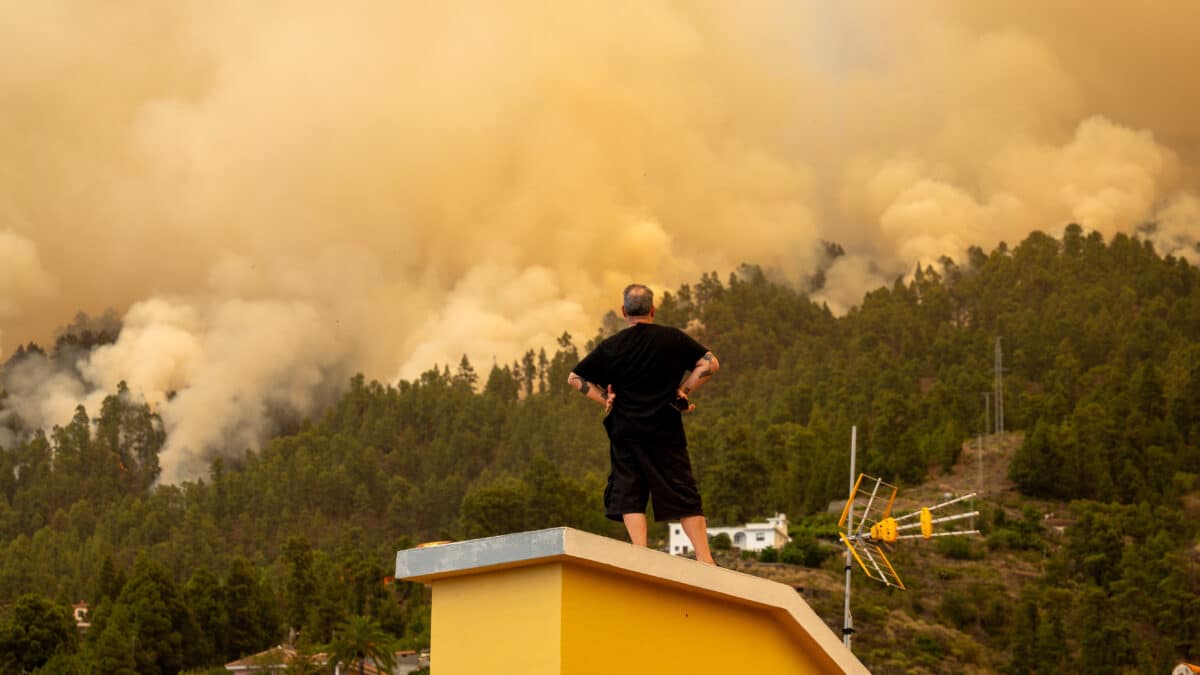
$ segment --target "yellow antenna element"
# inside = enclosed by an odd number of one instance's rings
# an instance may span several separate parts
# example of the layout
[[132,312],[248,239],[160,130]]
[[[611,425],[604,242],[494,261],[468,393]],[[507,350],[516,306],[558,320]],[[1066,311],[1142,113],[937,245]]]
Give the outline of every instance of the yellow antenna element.
[[881,548],[877,545],[860,541],[853,545],[844,534],[838,533],[843,542],[868,578],[902,590],[906,588]]
[[879,540],[890,543],[897,539],[897,526],[895,518],[887,517],[872,526],[870,535],[872,539]]
[[[844,507],[838,523],[839,528],[846,528],[846,521],[853,501],[849,499]],[[866,474],[860,474],[853,487],[852,494],[856,495],[859,493],[861,484]]]
[[885,519],[890,517],[895,500],[896,496],[898,490],[894,486],[889,499],[885,508],[882,515]]
[[839,536],[843,542],[848,548],[850,552],[869,577],[870,573],[867,569],[866,566],[851,542],[843,533],[839,533]]
[[[899,488],[878,478],[859,474],[839,521],[839,536],[849,552],[858,563],[868,578],[904,590],[905,586],[880,545],[894,544],[897,540],[978,534],[978,530],[953,530],[934,533],[934,526],[979,515],[977,511],[944,516],[935,518],[933,512],[975,497],[975,493],[964,495],[896,517],[891,515]],[[918,530],[911,534],[905,532]]]

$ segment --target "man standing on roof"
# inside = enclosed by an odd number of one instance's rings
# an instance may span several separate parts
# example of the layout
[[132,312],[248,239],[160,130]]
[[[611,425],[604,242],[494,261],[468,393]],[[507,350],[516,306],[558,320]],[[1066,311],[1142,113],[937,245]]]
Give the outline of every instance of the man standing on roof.
[[604,496],[607,518],[624,523],[634,546],[647,546],[646,504],[651,497],[657,522],[679,519],[695,550],[697,560],[713,565],[699,490],[692,473],[681,415],[696,408],[687,398],[720,368],[714,354],[681,330],[653,324],[654,314],[653,293],[646,285],[632,284],[624,289],[622,314],[629,326],[604,340],[573,369],[567,383],[607,409],[604,425],[610,440],[611,470]]

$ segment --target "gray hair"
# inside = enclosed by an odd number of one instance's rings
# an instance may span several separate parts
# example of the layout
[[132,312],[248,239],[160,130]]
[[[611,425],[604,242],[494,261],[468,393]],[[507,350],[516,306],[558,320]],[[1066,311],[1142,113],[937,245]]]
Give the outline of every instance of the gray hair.
[[653,291],[648,287],[642,284],[631,284],[624,289],[623,296],[623,306],[625,313],[629,316],[644,316],[649,315],[653,307],[654,297]]

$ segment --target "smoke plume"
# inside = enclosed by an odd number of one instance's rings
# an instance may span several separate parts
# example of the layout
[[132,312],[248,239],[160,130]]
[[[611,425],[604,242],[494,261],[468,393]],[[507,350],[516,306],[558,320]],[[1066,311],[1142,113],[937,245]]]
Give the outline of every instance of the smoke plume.
[[[114,307],[124,316],[120,338],[51,373],[5,373],[8,405],[28,421],[64,423],[77,403],[92,403],[122,380],[161,411],[169,432],[164,479],[194,477],[212,453],[252,447],[281,420],[313,413],[349,372],[404,379],[467,354],[480,367],[549,344],[563,329],[585,338],[630,280],[666,288],[751,261],[800,288],[819,269],[827,282],[814,295],[839,312],[859,301],[864,291],[930,261],[1075,222],[1108,235],[1139,229],[1161,249],[1196,262],[1200,214],[1200,131],[1190,111],[1200,98],[1200,70],[1192,65],[1198,13],[1190,3],[1163,0],[1107,9],[1077,2],[707,2],[377,2],[133,2],[114,8],[80,0],[0,4],[0,348],[46,338],[67,316]],[[830,262],[823,241],[840,243],[847,253]]]

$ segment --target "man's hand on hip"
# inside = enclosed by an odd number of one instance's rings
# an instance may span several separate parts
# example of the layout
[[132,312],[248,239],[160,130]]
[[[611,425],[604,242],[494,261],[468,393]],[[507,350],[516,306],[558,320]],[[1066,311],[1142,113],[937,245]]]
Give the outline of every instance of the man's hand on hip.
[[689,402],[687,395],[682,388],[677,390],[676,400],[673,402],[673,406],[682,413],[690,413],[696,409],[696,404]]

